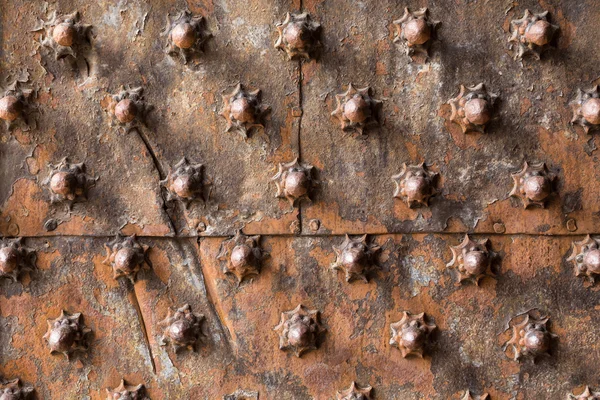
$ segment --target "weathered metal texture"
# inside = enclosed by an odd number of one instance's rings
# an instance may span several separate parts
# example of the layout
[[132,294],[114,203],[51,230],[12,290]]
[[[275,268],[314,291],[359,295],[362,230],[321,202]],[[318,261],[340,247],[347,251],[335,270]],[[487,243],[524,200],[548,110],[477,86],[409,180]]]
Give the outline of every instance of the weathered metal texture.
[[[0,197],[2,212],[0,231],[4,235],[96,235],[137,233],[152,236],[233,234],[238,228],[265,233],[289,233],[297,224],[296,211],[274,198],[275,190],[269,179],[276,173],[277,164],[297,157],[299,120],[298,64],[287,60],[274,48],[275,24],[298,7],[290,1],[263,2],[252,7],[243,2],[162,2],[134,1],[112,5],[64,0],[56,3],[13,3],[3,10],[2,70],[6,81],[20,75],[36,93],[36,127],[25,131],[19,128],[3,131],[0,150],[3,154]],[[75,58],[67,57],[56,60],[52,50],[42,45],[44,30],[31,32],[56,9],[60,13],[78,11],[82,21],[92,25],[90,49]],[[85,163],[88,172],[98,179],[84,202],[76,202],[71,212],[61,203],[49,205],[49,191],[42,183],[50,171],[48,164],[55,164],[66,156],[73,163]],[[185,66],[179,57],[165,53],[169,35],[164,33],[168,14],[172,19],[188,6],[192,13],[205,16],[206,29],[213,35],[204,45],[204,52],[196,55]],[[252,127],[246,140],[236,132],[227,132],[227,122],[220,114],[225,105],[224,99],[240,82],[246,90],[260,90],[263,105],[271,110],[264,117],[264,128]],[[203,164],[203,184],[206,202],[193,202],[187,209],[180,201],[165,202],[167,193],[159,184],[184,156],[191,162]],[[136,118],[131,121],[118,121],[113,113],[118,101],[132,95],[120,94],[122,87],[134,89],[141,86]]]
[[[598,82],[596,59],[583,56],[600,37],[588,22],[600,12],[593,1],[571,2],[476,2],[464,1],[435,3],[382,1],[362,2],[305,0],[304,6],[325,28],[323,36],[323,58],[303,64],[302,160],[316,167],[321,184],[311,206],[302,207],[303,233],[312,234],[308,221],[320,220],[319,234],[372,233],[434,231],[462,231],[546,234],[576,234],[597,231],[599,207],[596,140],[579,125],[571,125],[572,112],[569,102],[576,98],[578,88],[589,89]],[[513,60],[508,40],[510,21],[522,17],[526,8],[535,13],[547,10],[552,23],[560,26],[555,48],[544,52],[540,60],[526,56],[522,62]],[[364,135],[342,131],[338,119],[328,115],[337,108],[336,95],[344,92],[350,82],[355,88],[372,87],[374,99],[382,100],[381,126],[366,130]],[[459,125],[450,121],[451,107],[446,103],[459,93],[460,85],[473,86],[481,83],[498,97],[485,133],[463,133]],[[433,198],[429,207],[410,209],[401,200],[393,198],[394,184],[391,177],[401,171],[403,163],[413,165],[421,162],[430,163],[441,179],[441,194]],[[511,174],[520,171],[525,160],[531,163],[543,162],[557,175],[556,194],[551,196],[545,209],[523,209],[519,201],[508,197],[513,185]],[[413,62],[401,40],[395,43],[396,27],[391,21],[403,16],[405,5],[412,11],[428,6],[430,19],[442,22],[430,47],[428,62],[416,54]]]

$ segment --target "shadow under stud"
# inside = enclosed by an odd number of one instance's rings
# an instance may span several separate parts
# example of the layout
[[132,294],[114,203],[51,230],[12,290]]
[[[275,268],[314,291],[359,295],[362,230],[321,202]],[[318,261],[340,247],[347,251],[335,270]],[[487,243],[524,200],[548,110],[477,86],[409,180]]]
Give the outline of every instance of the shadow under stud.
[[337,104],[336,109],[330,114],[334,117],[339,120],[342,130],[348,132],[355,132],[362,135],[366,129],[379,125],[382,102],[373,98],[371,94],[372,91],[370,87],[361,88],[357,89],[350,83],[345,93],[335,95]]
[[321,28],[319,24],[313,21],[308,13],[294,14],[287,13],[285,19],[282,23],[277,23],[276,26],[278,33],[278,37],[275,43],[274,47],[284,52],[287,56],[289,60],[298,59],[310,59],[316,57],[316,52],[321,46],[319,38],[321,32]]
[[548,11],[540,13],[534,14],[527,9],[522,18],[518,19],[512,20],[510,24],[510,34],[509,42],[514,44],[514,60],[521,60],[527,55],[531,55],[539,60],[542,53],[549,48],[559,28],[558,26],[550,23],[548,17]]
[[428,58],[430,45],[437,37],[437,30],[441,22],[432,20],[429,16],[429,12],[427,8],[422,8],[416,11],[412,12],[407,8],[405,8],[403,17],[392,22],[394,23],[396,30],[394,42],[402,44],[405,48],[406,54],[410,56],[417,55],[422,55]]
[[408,166],[405,162],[402,167],[402,172],[391,177],[396,187],[393,196],[405,202],[411,208],[416,208],[422,206],[427,207],[431,198],[438,194],[438,187],[439,174],[429,170],[425,163]]

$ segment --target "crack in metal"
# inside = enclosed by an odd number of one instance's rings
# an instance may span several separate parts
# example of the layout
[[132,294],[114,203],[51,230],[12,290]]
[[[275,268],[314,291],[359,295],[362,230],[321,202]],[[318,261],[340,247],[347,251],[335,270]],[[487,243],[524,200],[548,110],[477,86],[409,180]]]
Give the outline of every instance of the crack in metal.
[[156,366],[154,361],[154,357],[145,323],[145,319],[141,310],[135,289],[135,286],[130,282],[128,282],[128,296],[131,303],[135,309],[137,314],[139,323],[141,327],[142,332],[144,336],[145,343],[148,350],[149,355],[153,373],[156,374]]

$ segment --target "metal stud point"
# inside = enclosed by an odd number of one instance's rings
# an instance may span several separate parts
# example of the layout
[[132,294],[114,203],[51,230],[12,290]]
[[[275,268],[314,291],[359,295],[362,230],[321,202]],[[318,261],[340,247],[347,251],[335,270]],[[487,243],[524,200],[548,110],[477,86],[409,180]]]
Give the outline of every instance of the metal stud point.
[[321,28],[319,24],[313,21],[308,13],[294,14],[287,13],[284,21],[276,25],[278,33],[278,38],[275,43],[274,47],[286,53],[288,59],[310,59],[315,57],[316,50],[320,47],[320,43],[319,39]]
[[407,55],[411,56],[417,54],[427,57],[431,43],[437,38],[437,29],[440,25],[440,21],[435,21],[431,19],[427,8],[422,8],[416,11],[412,12],[407,8],[405,8],[403,17],[392,22],[396,28],[396,32],[394,42],[403,44]]
[[281,313],[281,321],[274,329],[278,334],[280,339],[278,347],[282,350],[293,352],[297,357],[301,357],[303,353],[317,348],[319,338],[325,330],[322,326],[319,319],[319,311],[308,309],[301,305],[299,305],[293,310]]
[[169,14],[167,18],[167,25],[164,30],[163,35],[167,35],[166,53],[172,57],[179,59],[185,64],[201,55],[204,51],[205,42],[213,36],[206,28],[206,20],[201,16],[196,16],[185,10],[180,12],[172,18]]
[[371,394],[373,388],[370,386],[363,387],[359,387],[355,382],[352,382],[349,388],[337,392],[336,396],[336,400],[368,400],[372,399]]
[[61,14],[54,12],[47,21],[41,21],[34,29],[34,31],[45,31],[42,40],[42,45],[53,53],[56,60],[69,56],[76,58],[81,54],[89,50],[91,42],[91,34],[92,26],[81,22],[81,15],[76,11],[70,14]]
[[23,385],[18,378],[13,380],[7,381],[0,381],[0,400],[27,400],[33,397],[34,388],[29,385]]
[[349,282],[358,279],[368,282],[367,274],[372,270],[376,268],[375,255],[380,248],[377,244],[367,244],[367,235],[363,235],[355,238],[350,238],[347,234],[344,241],[340,246],[332,246],[336,255],[336,261],[331,265],[331,269],[343,271],[346,281]]
[[246,278],[250,278],[256,276],[260,273],[262,261],[270,255],[259,247],[260,235],[251,236],[247,236],[238,231],[234,237],[222,243],[217,259],[225,262],[222,273],[234,275],[237,280],[239,286]]
[[557,177],[549,171],[545,163],[531,164],[525,162],[522,169],[518,172],[511,174],[514,182],[514,186],[509,195],[515,197],[520,198],[525,209],[537,206],[543,209],[548,199],[554,190],[554,181]]
[[277,174],[270,179],[275,182],[277,190],[276,197],[287,199],[293,208],[303,199],[310,199],[310,193],[314,184],[312,176],[313,166],[304,163],[300,164],[297,158],[288,163],[279,163]]
[[521,60],[527,55],[531,55],[540,60],[541,54],[550,46],[559,27],[550,23],[547,11],[541,13],[533,14],[527,9],[522,18],[510,21],[510,29],[511,35],[509,39],[509,43],[514,43],[514,60]]
[[135,385],[129,385],[126,381],[122,379],[119,386],[113,389],[108,388],[106,389],[107,395],[107,400],[151,400],[146,394],[145,386],[143,384]]
[[23,272],[32,271],[36,269],[36,255],[35,251],[22,245],[22,238],[14,239],[15,240],[6,239],[0,242],[0,278],[6,278],[11,279],[16,282],[18,278]]
[[597,277],[600,276],[600,239],[596,237],[593,238],[588,234],[585,239],[573,242],[571,254],[567,261],[573,262],[576,276],[585,276],[589,278],[592,283],[594,283]]
[[450,121],[454,122],[459,125],[464,133],[468,133],[474,131],[484,133],[486,126],[493,116],[493,112],[494,104],[498,96],[488,91],[482,82],[477,85],[472,87],[461,85],[459,94],[455,97],[449,100],[448,103],[451,107],[451,112]]
[[573,113],[571,124],[580,125],[587,134],[592,130],[596,130],[600,129],[600,93],[599,86],[597,85],[588,90],[577,89],[577,94],[574,100],[570,102]]
[[568,394],[568,399],[571,400],[596,400],[600,399],[600,391],[596,391],[592,390],[589,386],[586,386],[584,390],[579,394],[577,395],[573,393]]
[[491,273],[491,265],[495,258],[495,254],[490,249],[490,243],[487,238],[478,242],[470,239],[466,234],[461,244],[457,246],[451,246],[453,257],[451,261],[447,264],[448,268],[456,269],[459,282],[470,280],[479,285],[479,282],[482,278]]
[[[510,321],[510,329],[512,329],[512,337],[504,345],[503,349],[508,357],[516,361],[521,361],[525,358],[529,358],[535,361],[538,357],[549,355],[552,340],[557,336],[549,331],[547,326],[549,319],[548,317],[535,314],[530,312],[517,316]],[[517,322],[519,318],[522,322]]]
[[405,162],[402,166],[402,172],[391,177],[396,187],[393,197],[405,201],[409,208],[414,208],[422,206],[427,207],[431,198],[438,194],[438,190],[437,186],[439,174],[430,170],[424,162],[416,165],[407,165]]
[[330,114],[339,120],[342,130],[350,132],[355,132],[361,135],[370,127],[379,125],[380,111],[382,102],[373,98],[371,94],[372,91],[370,87],[361,88],[357,89],[350,83],[347,88],[346,92],[336,95],[337,108]]
[[89,176],[86,172],[86,165],[83,163],[70,163],[66,156],[57,165],[49,164],[50,170],[48,175],[42,183],[49,188],[51,203],[66,202],[70,208],[76,202],[86,201],[89,189],[96,184],[97,178]]
[[113,278],[117,279],[121,277],[127,277],[131,282],[135,282],[138,272],[143,268],[149,268],[151,265],[148,255],[149,246],[140,244],[135,235],[123,239],[117,235],[116,239],[105,245],[107,256],[103,261],[104,264],[112,267],[113,271]]
[[404,310],[403,315],[401,320],[390,325],[391,333],[390,345],[397,347],[401,352],[402,357],[416,356],[422,358],[430,335],[437,327],[434,323],[426,321],[426,317],[424,313],[414,315]]
[[125,128],[127,132],[133,128],[136,123],[144,124],[147,114],[151,111],[153,107],[145,103],[142,87],[133,88],[127,87],[122,87],[118,94],[112,96],[112,112],[114,124]]
[[238,132],[242,137],[247,138],[250,131],[254,128],[260,128],[264,129],[264,117],[270,111],[270,107],[262,104],[261,99],[261,91],[258,89],[251,91],[246,90],[240,83],[232,92],[223,96],[224,107],[220,114],[227,120],[226,132]]
[[53,320],[48,320],[48,329],[43,338],[46,341],[51,353],[62,353],[69,359],[72,354],[77,351],[85,351],[88,347],[86,337],[91,331],[83,322],[83,318],[81,313],[70,314],[63,310],[60,316]]
[[186,304],[175,311],[169,310],[166,318],[158,324],[165,329],[161,341],[161,345],[167,345],[169,342],[174,352],[186,348],[196,352],[197,346],[203,337],[202,324],[205,318],[203,314],[197,314],[193,313],[189,304]]
[[188,208],[195,200],[205,201],[204,192],[203,164],[198,164],[191,162],[185,157],[172,168],[165,180],[160,181],[160,185],[166,189],[167,193],[167,201],[172,201],[177,200],[182,201]]

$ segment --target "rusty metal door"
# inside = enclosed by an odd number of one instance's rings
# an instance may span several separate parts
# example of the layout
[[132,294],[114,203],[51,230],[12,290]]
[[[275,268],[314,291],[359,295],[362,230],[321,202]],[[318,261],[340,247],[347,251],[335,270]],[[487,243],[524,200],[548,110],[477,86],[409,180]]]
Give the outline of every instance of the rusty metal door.
[[596,142],[600,127],[599,8],[595,0],[412,0],[404,3],[393,0],[192,0],[46,1],[0,1],[0,342],[0,399],[600,399],[600,293],[594,279],[600,274],[600,176]]

